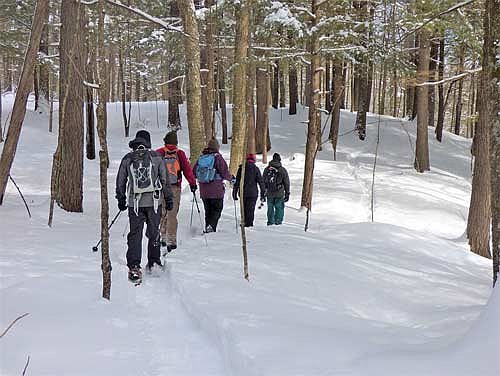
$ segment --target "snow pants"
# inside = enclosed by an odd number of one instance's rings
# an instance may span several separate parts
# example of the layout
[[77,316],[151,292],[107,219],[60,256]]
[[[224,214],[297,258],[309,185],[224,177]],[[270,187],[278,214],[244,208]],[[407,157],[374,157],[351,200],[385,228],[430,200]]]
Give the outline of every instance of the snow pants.
[[130,231],[127,237],[128,249],[126,254],[128,267],[140,266],[142,254],[142,242],[144,222],[147,226],[146,231],[146,236],[148,239],[148,263],[160,262],[160,229],[159,229],[161,214],[161,207],[160,205],[156,213],[153,207],[140,207],[137,216],[133,208],[129,207],[129,215]]
[[285,207],[284,198],[280,197],[274,198],[268,198],[267,203],[268,201],[267,216],[267,225],[274,225],[274,224],[278,225],[282,224],[284,216],[284,209]]
[[161,231],[161,238],[166,240],[167,244],[172,245],[177,245],[177,234],[178,222],[177,217],[179,209],[180,204],[181,192],[181,187],[177,185],[171,185],[171,189],[173,196],[173,206],[172,210],[167,211],[164,205],[163,208],[160,227]]
[[216,232],[217,225],[221,215],[223,208],[223,198],[218,199],[210,198],[203,198],[204,207],[205,211],[205,224],[206,228],[209,224]]
[[254,223],[254,218],[255,208],[257,200],[257,197],[245,197],[243,201],[244,207],[244,217],[245,227],[252,227]]

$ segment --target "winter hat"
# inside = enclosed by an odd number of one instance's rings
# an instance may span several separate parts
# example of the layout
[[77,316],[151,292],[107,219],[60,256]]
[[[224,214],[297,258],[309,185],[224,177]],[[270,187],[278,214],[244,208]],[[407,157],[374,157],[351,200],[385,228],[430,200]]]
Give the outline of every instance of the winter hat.
[[207,147],[207,148],[212,150],[219,151],[220,145],[219,147],[219,142],[214,138],[213,138],[208,142]]
[[150,149],[151,147],[151,138],[149,132],[145,130],[139,130],[136,134],[135,138],[129,142],[129,147],[135,150],[136,149],[142,144],[145,148]]
[[163,138],[165,144],[174,145],[178,145],[178,141],[177,132],[175,131],[170,131],[165,135],[164,140]]
[[273,157],[272,159],[276,161],[281,161],[281,157],[280,154],[276,153],[275,154],[274,152]]
[[256,154],[247,154],[246,159],[246,160],[250,162],[254,162],[255,164],[256,160]]

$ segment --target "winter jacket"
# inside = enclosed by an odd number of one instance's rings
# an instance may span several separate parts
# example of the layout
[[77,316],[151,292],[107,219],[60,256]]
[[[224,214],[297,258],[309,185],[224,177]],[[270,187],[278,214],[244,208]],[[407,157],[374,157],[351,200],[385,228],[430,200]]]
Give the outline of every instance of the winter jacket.
[[[161,155],[155,151],[147,150],[146,153],[149,153],[152,161],[152,178],[154,183],[158,178],[162,188],[162,192],[166,201],[172,201],[172,192],[169,184],[167,184],[167,173],[165,164]],[[133,152],[129,152],[122,159],[118,172],[116,182],[116,197],[119,201],[127,197],[127,183],[132,184],[132,174],[130,170],[130,166],[133,160]],[[149,192],[147,193],[143,193],[138,204],[139,207],[154,207],[153,192]],[[128,207],[134,207],[134,200],[135,196],[131,188],[128,194]]]
[[158,153],[164,158],[167,151],[171,152],[177,150],[177,157],[180,165],[180,169],[182,172],[182,174],[179,173],[177,185],[181,187],[182,181],[182,175],[183,173],[188,182],[191,186],[196,184],[195,177],[193,171],[184,151],[179,149],[178,149],[176,145],[167,144],[167,145],[163,147],[156,150],[157,154]]
[[[266,191],[266,196],[269,198],[283,198],[289,196],[290,192],[290,183],[288,174],[286,169],[282,166],[281,162],[273,159],[265,169],[263,175],[263,180],[265,185]],[[278,173],[280,189],[275,192],[270,192],[268,186],[266,182],[270,166],[278,170]]]
[[[247,160],[245,168],[244,193],[244,198],[254,198],[258,197],[259,192],[258,185],[260,189],[260,194],[261,198],[265,198],[265,188],[261,173],[259,169],[254,162]],[[237,172],[236,181],[233,188],[233,198],[239,197],[240,182],[241,180],[242,168],[241,164]]]
[[[215,159],[214,162],[214,167],[216,171],[216,179],[208,183],[199,183],[200,195],[202,199],[219,199],[224,197],[225,193],[225,188],[223,183],[223,179],[228,181],[232,180],[232,176],[229,171],[229,169],[226,162],[220,153],[213,149],[207,148],[203,150],[203,154],[214,154]],[[193,171],[196,172],[198,163],[197,161],[193,167]]]

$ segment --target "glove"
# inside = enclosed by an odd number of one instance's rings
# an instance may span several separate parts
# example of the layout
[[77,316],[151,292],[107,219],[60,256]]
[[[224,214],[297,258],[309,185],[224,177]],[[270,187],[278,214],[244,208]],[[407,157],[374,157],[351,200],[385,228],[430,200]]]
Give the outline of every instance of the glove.
[[262,204],[266,202],[266,198],[265,197],[261,197],[260,201]]
[[195,193],[197,189],[197,185],[195,183],[194,185],[190,185],[190,189],[192,193]]
[[174,206],[172,198],[165,198],[165,206],[167,211],[168,211],[172,210]]
[[289,200],[289,193],[286,193],[284,198],[284,202],[288,202]]
[[233,175],[230,182],[233,186],[236,182],[236,179]]
[[235,190],[234,189],[232,196],[234,201],[237,201],[238,199],[237,191]]
[[124,211],[127,210],[128,206],[127,205],[126,200],[125,198],[122,198],[118,199],[118,207],[120,211]]

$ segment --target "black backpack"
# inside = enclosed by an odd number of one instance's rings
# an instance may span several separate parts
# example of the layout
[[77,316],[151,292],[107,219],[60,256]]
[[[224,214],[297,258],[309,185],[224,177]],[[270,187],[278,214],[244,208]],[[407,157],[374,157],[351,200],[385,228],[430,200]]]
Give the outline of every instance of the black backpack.
[[271,166],[269,166],[265,179],[266,189],[267,187],[268,192],[276,192],[280,191],[282,187],[283,187],[281,174],[279,173],[279,169],[277,169]]

